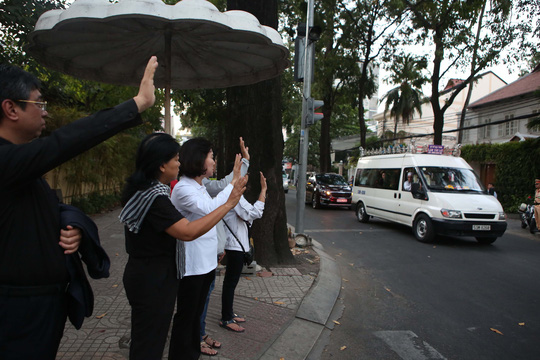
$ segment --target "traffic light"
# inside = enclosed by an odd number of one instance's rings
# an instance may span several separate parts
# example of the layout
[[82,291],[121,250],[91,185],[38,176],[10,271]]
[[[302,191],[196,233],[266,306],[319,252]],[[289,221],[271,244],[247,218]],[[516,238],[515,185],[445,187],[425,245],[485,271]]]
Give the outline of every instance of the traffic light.
[[320,108],[324,105],[324,101],[320,100],[315,100],[311,97],[307,99],[307,111],[306,126],[311,126],[324,117],[323,113],[315,112],[315,110]]

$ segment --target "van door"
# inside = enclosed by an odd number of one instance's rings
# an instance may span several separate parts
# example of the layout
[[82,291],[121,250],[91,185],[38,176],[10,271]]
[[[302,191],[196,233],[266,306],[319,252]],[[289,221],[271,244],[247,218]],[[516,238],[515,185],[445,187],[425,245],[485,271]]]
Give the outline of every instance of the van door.
[[414,167],[404,167],[401,175],[400,188],[396,199],[397,203],[397,210],[395,214],[395,220],[400,223],[412,226],[413,222],[413,216],[417,209],[421,207],[424,201],[413,197],[411,191],[411,185],[414,183],[420,183],[421,181],[417,171]]
[[396,168],[394,169],[370,169],[371,173],[370,180],[371,185],[369,189],[366,189],[366,194],[364,194],[366,210],[368,214],[385,219],[391,220],[395,220],[395,213],[397,208],[396,199],[397,195],[401,170]]

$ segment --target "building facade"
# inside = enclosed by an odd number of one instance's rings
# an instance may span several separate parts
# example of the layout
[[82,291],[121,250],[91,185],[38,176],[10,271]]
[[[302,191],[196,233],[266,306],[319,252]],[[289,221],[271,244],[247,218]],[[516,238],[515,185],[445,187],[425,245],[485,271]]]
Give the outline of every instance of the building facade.
[[[434,133],[433,127],[434,117],[431,102],[425,102],[421,108],[421,114],[415,112],[413,118],[407,126],[398,120],[397,132],[408,136],[413,135],[424,135]],[[499,89],[506,85],[506,82],[490,71],[477,76],[472,85],[473,87],[470,102],[474,102]],[[443,131],[449,131],[458,129],[462,110],[466,101],[467,94],[471,85],[469,83],[456,97],[450,107],[446,110]],[[386,114],[383,112],[376,115],[373,119],[377,121],[377,134],[380,138],[387,130],[394,131],[395,119],[390,116],[388,111]],[[448,83],[445,89],[441,94],[439,100],[442,107],[454,92],[455,88],[464,80],[452,79]],[[443,134],[443,145],[452,147],[457,144],[458,136],[457,131]],[[415,139],[416,145],[426,145],[433,144],[433,136],[423,136]]]
[[540,133],[540,126],[529,130],[527,126],[537,113],[540,117],[540,63],[532,72],[474,102],[469,105],[465,123],[465,127],[484,125],[480,127],[464,130],[463,137],[463,144],[498,143],[510,141],[518,141],[538,137]]

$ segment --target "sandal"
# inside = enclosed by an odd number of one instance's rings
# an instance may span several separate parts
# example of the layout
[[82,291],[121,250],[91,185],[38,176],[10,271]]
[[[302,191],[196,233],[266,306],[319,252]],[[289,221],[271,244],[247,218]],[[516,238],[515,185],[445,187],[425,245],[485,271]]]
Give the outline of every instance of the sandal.
[[246,322],[246,319],[240,316],[235,313],[233,313],[233,320],[237,323],[242,323]]
[[[245,331],[245,329],[240,326],[234,320],[230,320],[228,321],[221,321],[219,322],[219,326],[233,332],[238,332],[240,333]],[[232,326],[229,325],[234,325]]]
[[220,349],[222,345],[221,343],[215,340],[210,337],[208,336],[210,335],[206,335],[202,338],[204,342],[213,348]]
[[214,356],[218,354],[219,353],[215,350],[211,348],[212,347],[205,342],[203,340],[200,344],[200,350],[201,354],[209,356]]

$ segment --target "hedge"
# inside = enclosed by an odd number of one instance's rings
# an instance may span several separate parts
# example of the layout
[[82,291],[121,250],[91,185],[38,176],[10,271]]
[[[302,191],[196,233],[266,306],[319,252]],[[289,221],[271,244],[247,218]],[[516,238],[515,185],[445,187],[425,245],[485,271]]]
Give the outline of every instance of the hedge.
[[495,171],[496,187],[498,198],[506,212],[512,213],[517,212],[517,209],[521,203],[531,202],[534,194],[534,179],[540,178],[540,139],[535,139],[518,142],[510,142],[498,144],[490,144],[466,145],[462,147],[461,155],[467,162],[477,162],[481,164],[492,163],[496,165]]

